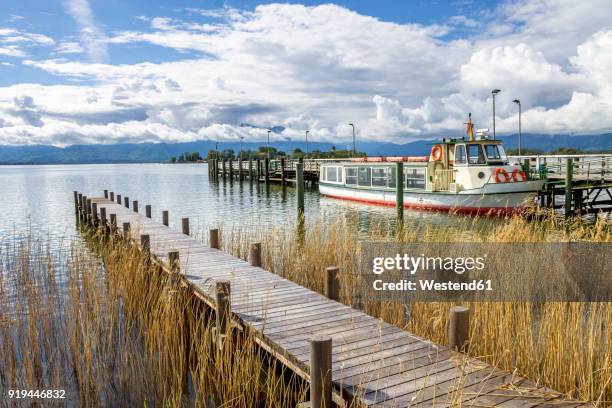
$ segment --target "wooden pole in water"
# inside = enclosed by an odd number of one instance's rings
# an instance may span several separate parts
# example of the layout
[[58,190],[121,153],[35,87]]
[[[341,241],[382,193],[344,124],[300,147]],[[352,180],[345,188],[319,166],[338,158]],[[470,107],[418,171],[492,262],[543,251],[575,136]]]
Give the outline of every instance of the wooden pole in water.
[[180,272],[180,263],[179,252],[177,251],[172,251],[168,253],[168,261],[171,274],[172,273],[176,273]]
[[231,158],[229,158],[228,168],[229,170],[229,177],[231,181],[233,178],[233,159]]
[[130,235],[130,223],[128,222],[124,222],[123,225],[123,236],[126,241],[129,239]]
[[238,161],[238,176],[239,180],[243,180],[243,175],[242,166],[243,162],[241,156]]
[[396,165],[396,199],[397,215],[398,221],[403,221],[404,209],[404,203],[403,196],[404,184],[403,163],[399,161]]
[[311,338],[310,363],[310,408],[332,408],[332,341],[331,337],[324,335],[316,335]]
[[81,220],[85,220],[85,208],[87,197],[86,195],[82,195],[80,196],[79,215]]
[[304,202],[304,188],[303,167],[303,163],[296,163],[296,177],[297,199],[297,206],[298,216],[301,217],[304,215],[304,208],[305,210]]
[[249,181],[252,181],[253,179],[252,157],[249,156],[248,163],[248,173]]
[[86,218],[87,222],[91,223],[92,219],[91,212],[92,214],[91,205],[91,199],[87,199],[86,206]]
[[152,218],[151,205],[146,205],[145,208],[146,217],[148,218]]
[[116,195],[117,201],[117,203],[121,205],[122,201],[121,197],[123,197],[119,194]]
[[261,243],[252,243],[250,246],[250,250],[249,261],[251,266],[257,267],[261,267],[262,263],[261,262]]
[[225,181],[226,177],[226,160],[224,157],[222,160],[222,177]]
[[268,183],[269,181],[269,158],[266,157],[264,160],[264,174],[265,182]]
[[139,212],[139,202],[137,200],[133,200],[133,210],[136,214],[137,213]]
[[339,268],[332,266],[325,269],[324,294],[328,298],[335,301],[339,301],[339,283],[338,276]]
[[256,164],[255,175],[257,179],[258,183],[261,176],[261,162],[259,158],[256,159]]
[[281,175],[281,183],[284,184],[285,184],[286,179],[285,168],[285,159],[284,157],[280,159]]
[[189,218],[182,218],[182,233],[186,235],[190,235]]
[[114,199],[114,192],[111,191],[110,194],[110,201],[114,201],[115,197]]
[[565,212],[565,217],[568,218],[572,215],[572,190],[573,168],[573,162],[572,158],[567,158],[566,164],[565,187],[565,202],[564,206]]
[[124,206],[127,208],[129,208],[129,197],[125,196],[127,197],[124,197]]
[[469,308],[461,306],[454,306],[450,311],[449,324],[448,328],[449,348],[463,352],[467,351],[469,344],[469,328],[470,324],[469,313]]
[[162,221],[163,225],[168,226],[169,226],[169,214],[168,210],[164,210],[163,212],[162,210]]
[[210,247],[216,249],[220,249],[219,230],[217,229],[210,229],[209,234],[209,239]]
[[107,199],[108,199],[109,195],[108,194],[108,190],[105,189],[104,192],[104,198]]
[[73,191],[74,198],[75,212],[78,212],[79,203],[78,202],[79,198],[78,195],[78,191],[74,190],[76,191]]
[[216,304],[217,308],[216,312],[216,327],[220,342],[218,346],[222,347],[222,340],[228,333],[231,327],[231,288],[229,280],[220,280],[216,282]]

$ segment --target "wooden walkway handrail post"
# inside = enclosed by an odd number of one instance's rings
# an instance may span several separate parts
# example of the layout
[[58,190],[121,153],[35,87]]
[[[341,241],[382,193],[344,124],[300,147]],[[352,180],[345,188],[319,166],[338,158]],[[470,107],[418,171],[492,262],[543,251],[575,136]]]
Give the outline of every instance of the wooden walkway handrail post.
[[177,251],[172,251],[168,253],[168,260],[169,268],[171,273],[179,273],[180,271],[180,263],[179,252]]
[[119,194],[116,195],[117,202],[120,206],[122,203],[122,196]]
[[231,328],[231,290],[230,281],[226,280],[220,280],[216,282],[216,328],[219,341],[219,347],[222,348],[223,340],[228,334]]
[[110,231],[111,235],[114,235],[116,233],[117,229],[117,217],[115,213],[111,213],[110,216]]
[[297,195],[296,193],[297,199],[297,206],[298,216],[303,217],[305,208],[304,201],[304,188],[303,167],[303,163],[296,163],[296,181]]
[[124,197],[124,205],[127,209],[128,208],[130,207],[129,202],[129,197],[125,196],[127,197]]
[[261,243],[257,242],[258,243],[252,243],[250,246],[250,250],[249,259],[250,265],[256,267],[260,267],[262,266],[261,257]]
[[150,236],[147,234],[141,234],[140,236],[141,252],[147,259],[150,252]]
[[109,196],[110,201],[114,201],[115,200],[114,196],[114,192],[111,191],[110,194],[110,198]]
[[138,200],[133,200],[133,206],[132,204],[133,210],[136,213],[140,212],[139,211],[139,204]]
[[466,352],[469,346],[469,329],[470,323],[469,312],[470,314],[469,308],[461,306],[453,306],[450,311],[448,331],[449,344],[449,348],[459,350],[457,351]]
[[324,292],[325,296],[334,301],[339,301],[339,296],[340,290],[338,276],[339,268],[334,266],[326,267],[325,271]]
[[97,202],[96,204],[95,202],[91,204],[92,211],[92,215],[91,224],[94,228],[97,228],[98,224],[98,211]]
[[310,359],[310,408],[332,408],[332,338],[326,335],[316,335],[311,338]]
[[216,249],[220,249],[219,229],[210,229],[209,234],[209,243],[210,247]]
[[190,231],[189,218],[182,218],[182,233],[186,235],[190,235]]
[[162,213],[162,224],[166,226],[169,226],[169,211],[167,210],[163,210]]
[[145,205],[145,214],[148,219],[152,218],[152,209],[151,205]]
[[108,199],[109,195],[108,196],[108,191],[106,188],[104,191],[104,198],[107,199]]
[[107,230],[107,216],[106,209],[105,207],[101,207],[100,210],[100,225],[102,228],[103,235],[104,234],[106,234]]

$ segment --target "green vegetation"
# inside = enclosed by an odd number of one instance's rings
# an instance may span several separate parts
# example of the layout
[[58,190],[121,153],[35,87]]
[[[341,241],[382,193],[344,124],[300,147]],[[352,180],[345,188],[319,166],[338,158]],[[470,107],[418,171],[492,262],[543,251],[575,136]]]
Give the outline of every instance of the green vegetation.
[[331,150],[325,152],[318,150],[314,150],[310,152],[306,153],[299,148],[295,148],[290,154],[272,147],[260,146],[257,151],[251,150],[245,150],[236,153],[233,149],[226,149],[222,151],[208,150],[207,159],[211,159],[215,158],[236,160],[240,158],[244,160],[253,159],[265,159],[268,155],[268,150],[270,159],[275,159],[286,158],[297,159],[301,158],[316,159],[341,158],[360,157],[366,157],[366,152],[357,152],[354,156],[351,150],[336,150],[335,146],[332,146]]
[[176,156],[172,156],[170,160],[171,163],[174,163],[197,162],[203,159],[199,152],[195,152],[191,153],[185,152],[180,155],[177,160]]

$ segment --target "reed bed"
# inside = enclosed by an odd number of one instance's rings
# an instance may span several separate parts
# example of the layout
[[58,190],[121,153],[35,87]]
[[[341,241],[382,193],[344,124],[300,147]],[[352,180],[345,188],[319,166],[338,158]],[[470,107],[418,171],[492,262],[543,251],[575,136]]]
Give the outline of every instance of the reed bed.
[[[445,227],[426,223],[420,223],[399,228],[384,220],[370,225],[365,235],[355,219],[345,218],[312,220],[306,229],[289,224],[270,231],[247,229],[239,227],[229,228],[224,231],[225,251],[246,259],[250,242],[262,242],[263,267],[322,294],[325,266],[340,266],[341,299],[344,304],[360,307],[367,313],[440,344],[446,344],[449,309],[456,304],[449,302],[359,302],[359,285],[355,285],[359,255],[359,240],[390,241],[403,243],[424,242],[509,242],[526,243],[583,241],[610,243],[612,238],[610,225],[603,220],[587,225],[578,220],[569,224],[556,218],[552,213],[539,214],[535,222],[532,217],[516,216],[492,222],[482,222],[476,218],[458,218],[454,224]],[[469,354],[496,366],[526,377],[540,384],[562,392],[568,397],[594,402],[598,406],[612,406],[612,303],[568,302],[531,303],[527,302],[474,302],[463,305],[471,309],[470,345]]]
[[37,240],[31,236],[15,237],[0,248],[0,387],[3,402],[9,403],[8,390],[65,390],[66,400],[50,399],[11,399],[10,406],[64,406],[66,401],[78,406],[115,406],[290,407],[305,398],[305,384],[291,373],[287,372],[253,343],[247,334],[234,332],[227,340],[222,350],[215,344],[211,314],[174,279],[170,279],[140,257],[134,247],[124,245],[121,241],[100,245],[101,236],[88,237],[87,245],[80,241],[66,244],[62,250],[49,250],[51,244],[43,238]]

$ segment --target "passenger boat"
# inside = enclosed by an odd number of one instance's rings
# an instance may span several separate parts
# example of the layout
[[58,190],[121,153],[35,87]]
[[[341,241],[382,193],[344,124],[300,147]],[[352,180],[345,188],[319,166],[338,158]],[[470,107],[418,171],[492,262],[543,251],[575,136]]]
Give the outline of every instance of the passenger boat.
[[397,162],[402,162],[403,174],[400,180],[403,187],[403,207],[431,210],[452,211],[467,213],[516,213],[532,202],[546,181],[531,175],[518,164],[510,164],[501,141],[488,138],[488,129],[479,129],[475,138],[470,130],[470,139],[444,139],[439,143],[434,144],[428,157],[386,157],[350,159],[346,161],[322,164],[320,168],[319,190],[322,195],[334,198],[386,205],[396,205]]

